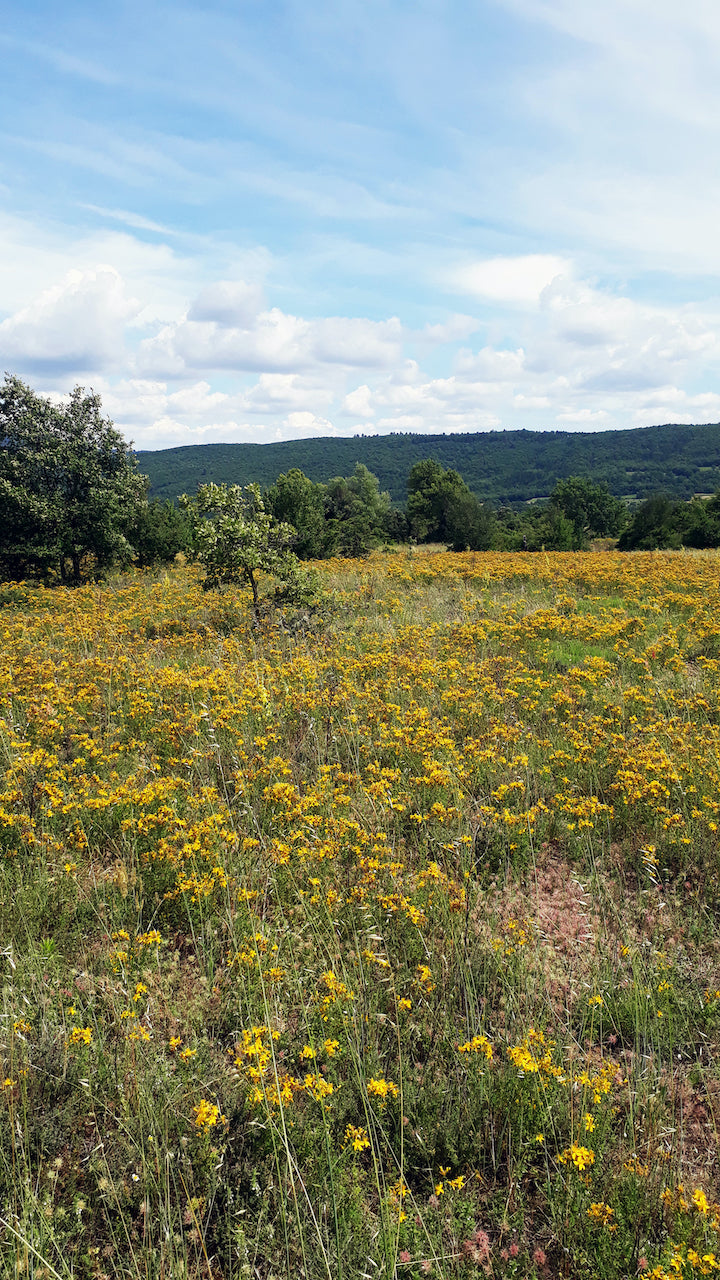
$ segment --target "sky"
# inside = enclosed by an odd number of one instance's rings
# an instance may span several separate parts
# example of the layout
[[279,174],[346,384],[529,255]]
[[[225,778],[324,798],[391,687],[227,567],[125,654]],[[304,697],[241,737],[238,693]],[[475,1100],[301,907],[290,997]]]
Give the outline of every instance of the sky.
[[13,0],[0,33],[0,367],[55,398],[79,384],[100,391],[104,410],[139,448],[399,432],[462,432],[521,428],[589,431],[673,423],[720,421],[720,6],[716,0],[250,0],[117,0],[111,5],[49,0]]

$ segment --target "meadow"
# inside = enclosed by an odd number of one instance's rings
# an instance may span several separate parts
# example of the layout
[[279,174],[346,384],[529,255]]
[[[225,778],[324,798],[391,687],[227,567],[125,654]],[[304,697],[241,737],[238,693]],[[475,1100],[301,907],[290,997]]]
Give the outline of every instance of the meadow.
[[720,1272],[719,1066],[720,1042],[720,557],[713,553],[408,554],[403,551],[317,565],[333,607],[318,625],[254,624],[246,592],[203,593],[190,565],[71,590],[7,583],[0,591],[0,1275],[48,1280],[247,1280],[454,1277],[687,1280]]

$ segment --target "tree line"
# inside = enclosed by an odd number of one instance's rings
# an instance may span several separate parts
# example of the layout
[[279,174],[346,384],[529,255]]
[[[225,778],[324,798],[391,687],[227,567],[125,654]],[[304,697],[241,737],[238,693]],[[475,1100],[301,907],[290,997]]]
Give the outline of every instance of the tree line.
[[131,562],[141,568],[169,562],[180,553],[214,563],[206,581],[215,586],[223,579],[221,558],[230,556],[233,536],[249,548],[238,571],[246,576],[263,548],[268,555],[290,554],[297,560],[363,555],[387,543],[440,543],[454,550],[581,550],[598,538],[616,539],[620,550],[720,546],[720,492],[711,498],[683,501],[660,494],[651,496],[633,510],[612,494],[606,482],[573,475],[556,481],[548,500],[512,507],[481,502],[458,471],[431,457],[415,461],[406,478],[406,503],[398,506],[365,464],[357,462],[351,474],[318,482],[296,467],[278,476],[266,489],[201,483],[195,496],[178,504],[149,497],[148,478],[139,472],[135,454],[111,421],[102,415],[100,396],[77,386],[60,406],[34,392],[18,378],[7,375],[0,391],[0,576],[9,581],[34,576],[74,583]]

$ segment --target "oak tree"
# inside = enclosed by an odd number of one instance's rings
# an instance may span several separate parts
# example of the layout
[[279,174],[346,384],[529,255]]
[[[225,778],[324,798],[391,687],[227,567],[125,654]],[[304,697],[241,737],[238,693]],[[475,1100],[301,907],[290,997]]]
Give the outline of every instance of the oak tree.
[[18,378],[7,374],[0,392],[0,571],[4,577],[17,579],[32,574],[56,573],[62,581],[76,584],[85,577],[98,575],[111,566],[131,560],[132,548],[125,532],[136,511],[146,500],[147,479],[138,473],[131,447],[109,419],[102,416],[100,395],[76,386],[65,405],[57,405],[32,390]]

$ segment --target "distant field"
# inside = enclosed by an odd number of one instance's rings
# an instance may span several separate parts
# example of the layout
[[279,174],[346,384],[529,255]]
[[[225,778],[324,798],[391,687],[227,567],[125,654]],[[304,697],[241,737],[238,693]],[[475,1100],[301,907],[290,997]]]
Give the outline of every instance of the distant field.
[[548,496],[559,478],[577,474],[607,483],[612,493],[623,498],[643,498],[659,490],[686,500],[696,493],[713,493],[720,488],[720,424],[698,425],[668,425],[628,430],[585,433],[512,431],[446,435],[394,435],[290,441],[271,444],[198,445],[137,453],[140,469],[150,476],[153,496],[174,500],[181,492],[194,493],[198,484],[210,481],[269,486],[281,474],[296,466],[316,482],[351,473],[357,461],[363,463],[373,472],[398,506],[407,499],[406,480],[412,466],[422,458],[436,457],[444,467],[457,469],[478,498],[498,504],[517,503]]
[[244,594],[204,595],[191,568],[71,590],[0,586],[5,663],[0,671],[0,974],[0,1253],[7,1276],[105,1278],[475,1277],[687,1279],[720,1271],[720,1179],[717,1162],[720,1034],[720,557],[715,553],[387,555],[318,565],[335,610],[316,632],[254,627]]

